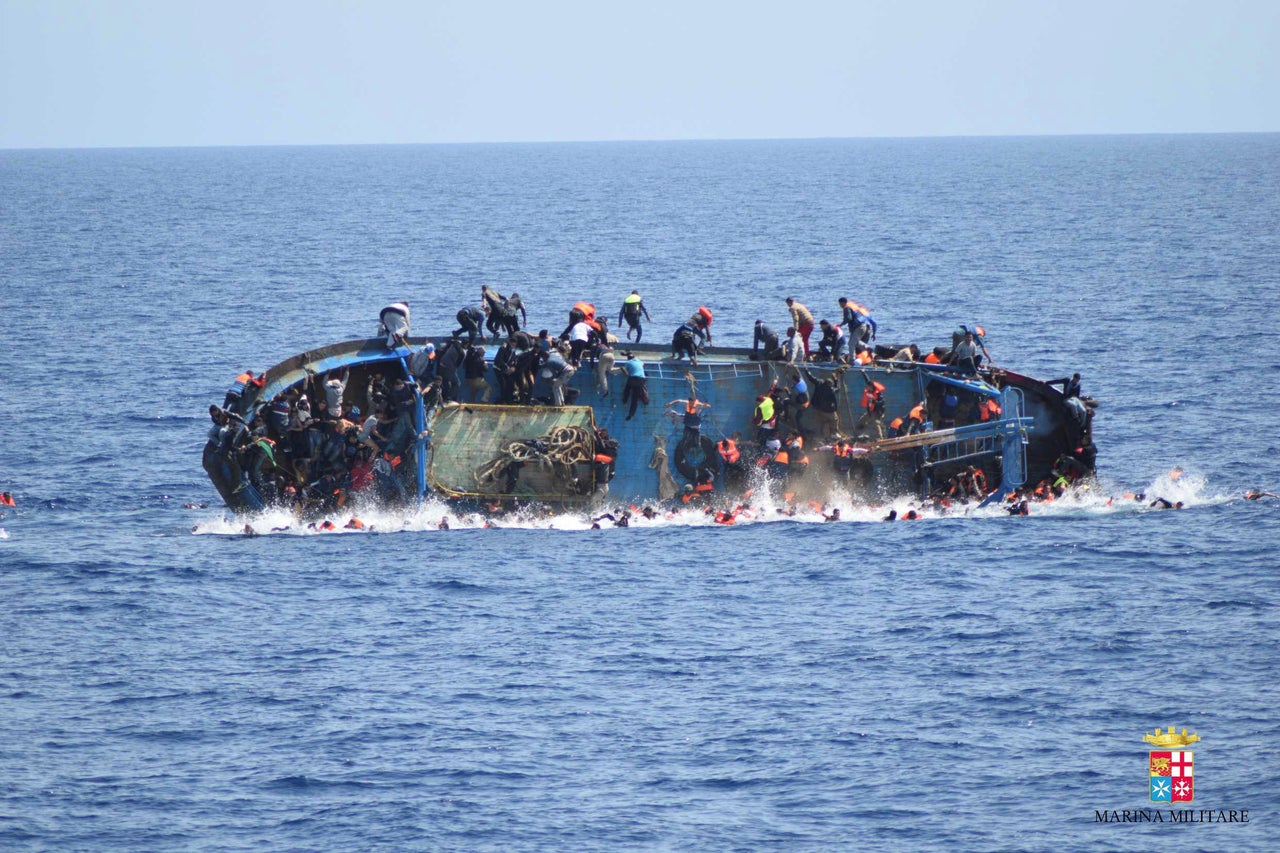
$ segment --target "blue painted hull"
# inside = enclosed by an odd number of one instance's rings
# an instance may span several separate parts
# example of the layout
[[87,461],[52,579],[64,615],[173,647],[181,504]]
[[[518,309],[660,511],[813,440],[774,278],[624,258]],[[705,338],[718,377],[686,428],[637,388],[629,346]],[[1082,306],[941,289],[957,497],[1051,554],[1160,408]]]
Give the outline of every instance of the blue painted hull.
[[[643,502],[667,497],[672,481],[679,488],[690,481],[691,457],[706,451],[706,442],[681,443],[685,436],[679,405],[668,407],[668,402],[688,399],[692,390],[708,406],[702,416],[701,436],[713,441],[739,433],[746,444],[743,472],[730,472],[731,486],[761,485],[764,466],[757,466],[756,431],[751,422],[758,395],[766,393],[775,381],[788,386],[796,375],[793,367],[782,363],[752,361],[749,349],[718,349],[699,359],[697,366],[671,359],[668,348],[651,345],[629,346],[645,363],[650,401],[629,420],[622,398],[626,377],[620,371],[606,377],[607,393],[599,393],[592,365],[584,363],[568,385],[577,391],[575,403],[592,407],[596,426],[605,428],[619,443],[614,480],[609,484],[609,500]],[[961,443],[958,434],[948,447],[976,451],[968,456],[936,452],[939,448],[913,447],[868,455],[852,485],[870,500],[898,494],[920,494],[969,463],[985,468],[992,482],[1010,487],[1045,480],[1058,457],[1091,443],[1087,422],[1080,424],[1056,386],[1004,370],[990,379],[1008,395],[1015,395],[1021,412],[1007,412],[1003,443],[998,430],[982,428],[989,440]],[[860,399],[867,380],[884,384],[885,422],[903,416],[923,398],[935,403],[945,388],[957,386],[962,402],[957,424],[976,421],[976,406],[982,395],[964,391],[972,380],[926,365],[880,362],[871,367],[845,369],[838,394],[838,429],[849,436],[862,413]],[[354,371],[345,399],[366,409],[364,377],[374,372],[407,377],[407,351],[388,352],[380,339],[351,341],[300,354],[266,371],[266,384],[256,396],[243,398],[237,408],[251,426],[259,422],[266,401],[307,381],[309,375],[350,368]],[[204,467],[227,505],[238,512],[262,508],[270,492],[255,485],[241,487],[226,459],[211,443],[204,452]],[[834,488],[850,489],[852,484],[835,476],[829,453],[811,433],[809,440],[810,464],[805,476],[777,486],[802,498],[821,499]],[[399,472],[407,500],[427,494],[426,463],[428,453],[449,453],[448,446],[428,447],[429,439],[409,447]],[[798,428],[809,433],[819,426],[811,409],[798,414]],[[837,365],[812,363],[805,366],[814,379],[828,377]],[[415,426],[422,432],[428,425],[419,404]],[[1003,463],[1021,453],[1017,472]],[[534,396],[551,396],[541,383],[534,388]],[[488,379],[496,401],[496,383],[491,370]],[[727,484],[722,470],[716,485],[722,490]],[[463,384],[462,401],[474,402]],[[664,490],[660,469],[671,476]],[[413,339],[415,349],[427,339]],[[1092,453],[1085,462],[1092,473]]]

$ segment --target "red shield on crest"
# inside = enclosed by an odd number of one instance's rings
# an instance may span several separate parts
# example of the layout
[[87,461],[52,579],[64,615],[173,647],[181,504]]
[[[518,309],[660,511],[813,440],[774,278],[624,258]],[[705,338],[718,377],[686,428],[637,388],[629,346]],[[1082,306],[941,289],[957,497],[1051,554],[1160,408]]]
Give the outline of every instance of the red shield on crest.
[[1192,751],[1149,751],[1150,798],[1154,802],[1191,802],[1194,796],[1194,772]]

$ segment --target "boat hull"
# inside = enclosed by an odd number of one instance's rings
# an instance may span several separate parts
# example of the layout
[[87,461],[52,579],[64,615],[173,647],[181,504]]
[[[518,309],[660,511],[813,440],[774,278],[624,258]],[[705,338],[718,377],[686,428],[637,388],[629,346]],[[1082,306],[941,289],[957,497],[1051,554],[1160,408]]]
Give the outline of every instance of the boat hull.
[[[798,374],[795,367],[781,362],[756,361],[746,349],[717,349],[699,358],[697,365],[672,359],[666,347],[635,345],[629,347],[645,364],[650,402],[630,417],[622,399],[626,376],[619,370],[599,378],[591,364],[585,362],[568,383],[575,403],[590,407],[595,428],[604,428],[619,444],[607,492],[611,500],[635,503],[667,499],[672,487],[690,485],[709,443],[738,434],[745,449],[741,463],[728,471],[717,463],[716,490],[736,492],[768,485],[797,499],[825,500],[834,491],[852,492],[857,499],[880,500],[899,494],[927,495],[939,483],[971,465],[984,469],[990,483],[1009,489],[1048,478],[1062,454],[1087,456],[1086,468],[1093,473],[1092,445],[1088,421],[1081,423],[1060,390],[1048,383],[1006,370],[968,378],[931,365],[881,361],[863,368],[824,363],[804,364],[811,382],[840,371],[835,426],[843,436],[860,435],[874,450],[861,458],[851,474],[836,475],[823,431],[831,425],[810,408],[800,409],[780,427],[783,432],[793,427],[807,435],[809,464],[801,477],[792,472],[779,484],[776,467],[762,464],[752,421],[757,399],[776,385],[790,386]],[[236,408],[251,427],[263,421],[266,402],[331,371],[350,369],[345,400],[371,411],[365,388],[373,375],[408,377],[408,350],[388,350],[381,339],[349,341],[301,353],[267,370],[263,386],[240,399]],[[943,393],[960,397],[956,434],[881,450],[874,446],[885,425],[924,399],[935,416]],[[256,511],[279,497],[242,477],[212,441],[204,451],[204,467],[225,502],[235,511]],[[433,457],[458,450],[427,436],[405,447],[397,474],[401,481],[396,499],[419,500],[432,492],[429,471]],[[869,381],[882,384],[885,413],[880,425],[860,421],[862,391]],[[986,395],[1005,402],[1004,429],[979,421],[978,408]],[[682,419],[683,403],[694,395],[704,404],[699,435],[688,435]],[[414,433],[428,433],[431,425],[419,397]],[[479,403],[463,384],[463,403]],[[490,368],[487,381],[496,400],[497,384]],[[549,397],[549,389],[538,384],[533,395]],[[429,340],[417,337],[409,342],[415,349]]]

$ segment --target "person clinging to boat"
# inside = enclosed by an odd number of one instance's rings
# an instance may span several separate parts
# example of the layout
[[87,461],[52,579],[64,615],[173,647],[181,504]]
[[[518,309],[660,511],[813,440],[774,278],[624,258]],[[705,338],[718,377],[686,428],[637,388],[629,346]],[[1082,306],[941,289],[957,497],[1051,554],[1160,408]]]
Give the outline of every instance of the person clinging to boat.
[[687,355],[692,365],[697,367],[697,356],[702,344],[711,345],[712,341],[710,329],[712,322],[712,312],[703,305],[686,321],[679,326],[672,337],[672,358],[680,360]]

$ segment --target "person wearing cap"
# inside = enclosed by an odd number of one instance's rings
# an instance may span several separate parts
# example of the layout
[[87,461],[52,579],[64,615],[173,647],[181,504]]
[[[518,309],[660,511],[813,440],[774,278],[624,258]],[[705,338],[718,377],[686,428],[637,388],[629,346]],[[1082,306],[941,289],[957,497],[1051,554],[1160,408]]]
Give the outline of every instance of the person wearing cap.
[[437,374],[436,348],[433,343],[428,343],[411,355],[408,361],[409,369],[419,386],[425,387]]

